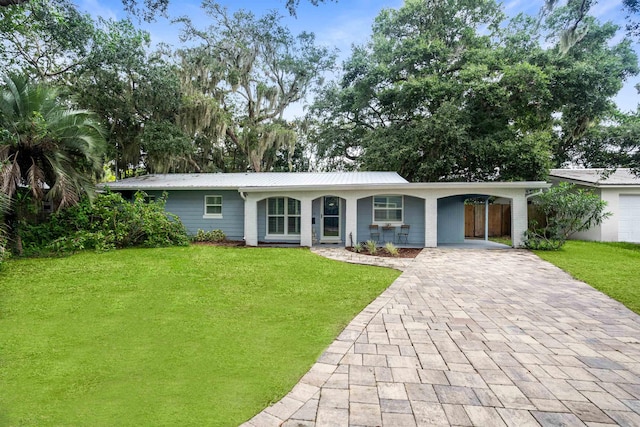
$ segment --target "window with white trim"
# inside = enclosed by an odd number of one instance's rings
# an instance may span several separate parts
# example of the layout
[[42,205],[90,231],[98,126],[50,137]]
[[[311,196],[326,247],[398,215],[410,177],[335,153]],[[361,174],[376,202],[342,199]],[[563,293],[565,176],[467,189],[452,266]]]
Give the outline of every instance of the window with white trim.
[[385,195],[381,196],[373,196],[373,215],[374,223],[389,224],[401,224],[403,221],[403,196],[399,195]]
[[222,196],[218,195],[206,195],[204,198],[204,213],[203,218],[222,218]]
[[276,197],[267,199],[267,235],[290,236],[300,236],[301,204],[299,200],[285,197]]

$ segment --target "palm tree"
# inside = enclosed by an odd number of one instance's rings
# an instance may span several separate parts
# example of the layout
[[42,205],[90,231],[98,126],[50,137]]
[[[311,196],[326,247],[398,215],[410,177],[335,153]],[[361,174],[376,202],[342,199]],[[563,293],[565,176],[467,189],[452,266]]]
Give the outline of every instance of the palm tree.
[[10,225],[15,238],[17,251],[22,252],[19,227],[28,215],[24,205],[41,206],[44,200],[50,201],[53,208],[58,209],[77,203],[83,194],[93,195],[95,178],[102,170],[102,158],[105,147],[104,133],[94,115],[87,111],[74,109],[59,98],[57,90],[49,86],[30,82],[24,77],[13,75],[3,78],[4,85],[0,88],[0,190],[10,202],[9,212],[4,221]]
[[59,99],[56,89],[46,85],[30,83],[25,77],[12,75],[4,78],[4,86],[0,94],[0,190],[13,199],[19,189],[28,190],[35,201],[50,200],[56,209],[75,204],[83,194],[92,195],[94,188],[94,178],[102,169],[102,158],[105,146],[104,134],[94,115],[87,111],[74,109]]

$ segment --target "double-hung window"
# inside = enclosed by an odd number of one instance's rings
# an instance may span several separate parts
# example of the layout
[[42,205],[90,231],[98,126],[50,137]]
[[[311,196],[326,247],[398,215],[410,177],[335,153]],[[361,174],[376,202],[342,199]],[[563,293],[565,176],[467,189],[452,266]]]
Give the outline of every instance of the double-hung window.
[[373,213],[374,223],[391,224],[401,224],[403,221],[403,196],[399,195],[385,195],[381,196],[373,196]]
[[267,235],[290,236],[300,236],[301,205],[300,201],[292,198],[282,197],[276,197],[267,199]]
[[222,196],[218,195],[206,195],[204,198],[204,213],[203,218],[222,218]]

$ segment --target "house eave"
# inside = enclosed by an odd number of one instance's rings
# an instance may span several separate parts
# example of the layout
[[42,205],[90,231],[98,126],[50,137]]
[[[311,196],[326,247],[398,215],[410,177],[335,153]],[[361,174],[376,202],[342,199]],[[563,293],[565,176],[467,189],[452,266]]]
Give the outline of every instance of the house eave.
[[449,190],[453,189],[468,190],[472,193],[479,189],[532,189],[549,188],[552,184],[542,181],[523,181],[519,182],[436,182],[414,183],[382,184],[331,185],[319,186],[315,185],[303,186],[284,186],[262,187],[240,187],[239,191],[247,193],[272,192],[301,191],[346,191],[369,190],[392,191],[415,190],[439,190],[444,189]]
[[231,191],[238,191],[247,193],[301,191],[355,191],[362,190],[391,191],[414,190],[444,190],[459,189],[464,191],[475,192],[479,189],[534,189],[549,188],[552,184],[542,181],[517,181],[515,182],[431,182],[409,183],[385,183],[314,185],[264,186],[184,186],[158,185],[140,185],[140,183],[128,185],[119,183],[106,183],[102,185],[102,190],[125,191],[209,191],[213,190],[220,191],[226,190]]
[[548,179],[554,183],[565,182],[572,184],[588,187],[602,189],[640,189],[640,184],[622,184],[618,183],[614,184],[610,184],[601,182],[597,182],[585,181],[577,179],[566,178],[555,176],[550,176]]

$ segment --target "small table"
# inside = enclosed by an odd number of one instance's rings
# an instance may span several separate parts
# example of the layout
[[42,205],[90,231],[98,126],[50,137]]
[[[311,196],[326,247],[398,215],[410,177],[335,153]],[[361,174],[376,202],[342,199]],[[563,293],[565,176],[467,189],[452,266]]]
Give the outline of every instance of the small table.
[[[382,240],[385,242],[394,242],[395,240],[395,234],[396,226],[386,225],[381,227],[382,231]],[[389,232],[390,230],[392,234],[392,239],[390,240],[386,239],[385,235]]]

